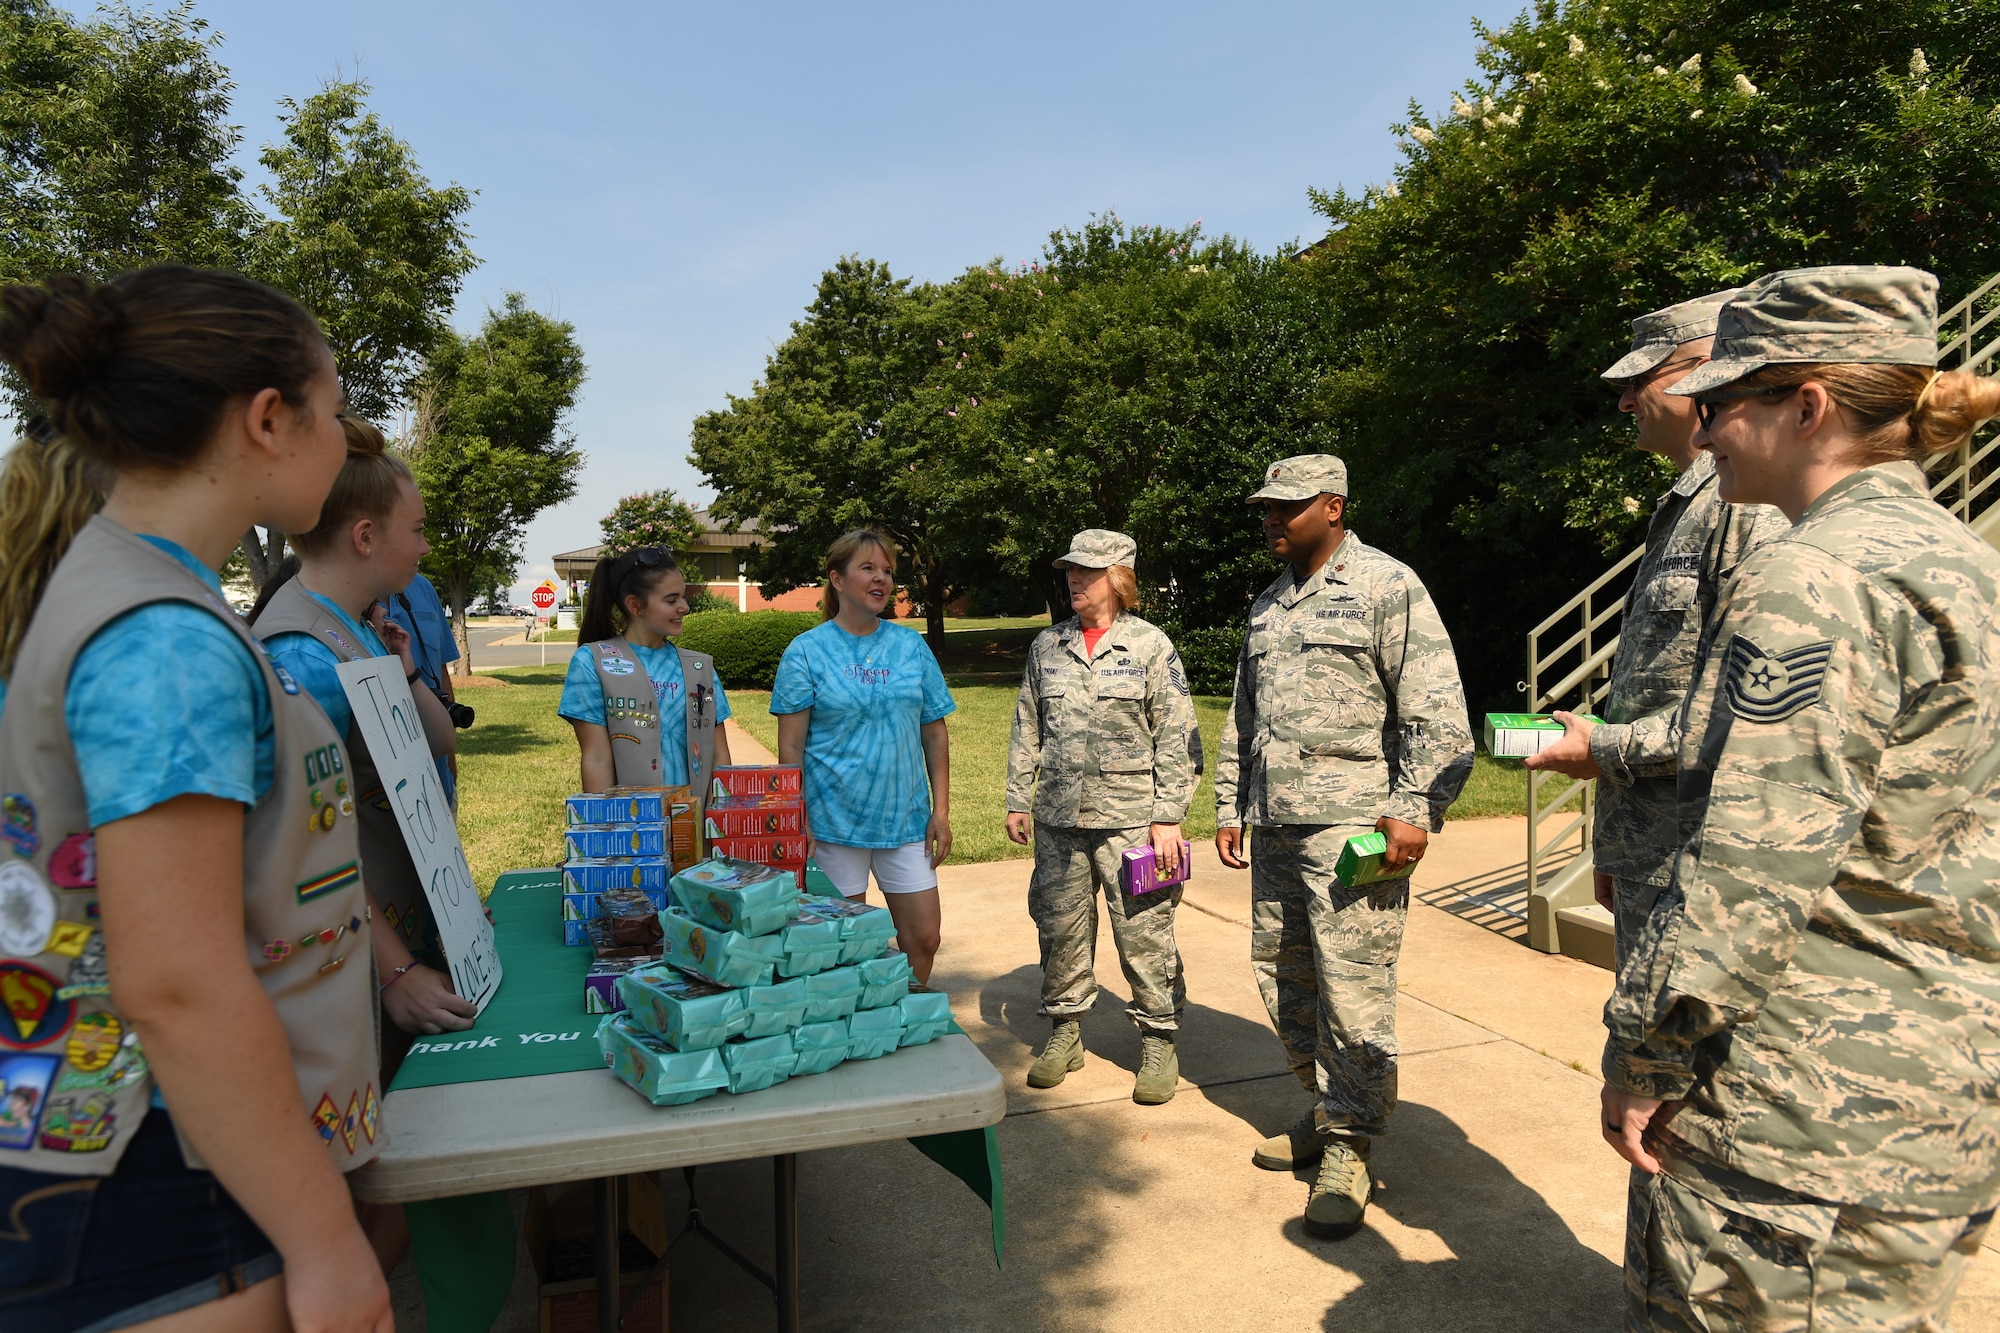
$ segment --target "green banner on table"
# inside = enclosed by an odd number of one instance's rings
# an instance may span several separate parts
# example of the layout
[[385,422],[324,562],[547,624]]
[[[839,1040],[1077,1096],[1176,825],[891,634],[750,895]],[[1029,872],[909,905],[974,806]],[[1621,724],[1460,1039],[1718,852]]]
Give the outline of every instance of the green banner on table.
[[584,1012],[584,978],[593,957],[590,947],[563,947],[559,902],[561,876],[556,869],[512,871],[499,877],[488,900],[505,979],[471,1030],[417,1039],[390,1087],[395,1090],[604,1068],[594,1035],[601,1016]]

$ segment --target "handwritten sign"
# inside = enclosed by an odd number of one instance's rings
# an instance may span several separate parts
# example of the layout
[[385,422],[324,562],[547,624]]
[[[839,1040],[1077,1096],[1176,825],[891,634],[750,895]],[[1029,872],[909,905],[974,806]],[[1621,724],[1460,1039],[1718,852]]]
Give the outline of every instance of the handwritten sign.
[[502,974],[492,926],[477,893],[415,704],[396,656],[345,662],[336,668],[430,904],[456,993],[482,1010],[500,986]]

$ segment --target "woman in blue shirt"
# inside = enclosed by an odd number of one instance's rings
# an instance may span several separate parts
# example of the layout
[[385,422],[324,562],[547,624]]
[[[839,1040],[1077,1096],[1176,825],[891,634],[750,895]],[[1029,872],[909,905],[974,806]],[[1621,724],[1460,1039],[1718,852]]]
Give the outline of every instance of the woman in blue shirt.
[[[366,909],[352,870],[352,821],[309,834],[298,747],[340,748],[325,719],[265,657],[221,598],[218,572],[249,527],[310,526],[343,462],[337,368],[311,316],[287,297],[237,274],[159,265],[100,284],[69,276],[0,291],[0,353],[44,407],[48,430],[15,446],[0,485],[0,670],[10,687],[0,717],[0,776],[10,848],[0,863],[0,985],[11,1011],[0,1062],[10,1114],[0,1164],[0,1327],[21,1333],[136,1326],[179,1315],[176,1327],[392,1329],[387,1283],[358,1221],[341,1172],[374,1157],[382,1130],[374,1076],[375,1016],[365,952],[355,968],[348,922]],[[292,952],[289,940],[324,924],[328,940]],[[317,892],[298,902],[302,876]]]
[[[649,546],[599,560],[593,570],[578,633],[579,647],[569,664],[557,711],[574,726],[581,753],[581,791],[593,793],[620,786],[701,788],[716,766],[730,764],[729,746],[722,724],[732,713],[710,658],[672,646],[689,611],[685,579],[671,550]],[[617,693],[643,676],[649,688],[629,694]]]
[[897,924],[898,941],[919,981],[927,981],[941,938],[941,909],[936,868],[949,854],[949,742],[945,718],[956,709],[934,656],[918,633],[880,618],[894,590],[894,558],[886,537],[864,528],[842,536],[827,553],[822,624],[792,640],[781,660],[769,709],[779,720],[779,762],[801,766],[812,852],[821,868],[848,897],[864,897],[871,871]]

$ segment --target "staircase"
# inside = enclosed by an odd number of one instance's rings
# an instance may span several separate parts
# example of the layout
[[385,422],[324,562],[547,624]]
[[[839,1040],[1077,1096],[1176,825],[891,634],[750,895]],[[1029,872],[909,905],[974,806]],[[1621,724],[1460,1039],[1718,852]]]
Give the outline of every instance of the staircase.
[[[1528,773],[1528,935],[1531,946],[1547,953],[1565,953],[1607,968],[1612,966],[1611,917],[1593,901],[1590,847],[1595,782],[1578,782],[1553,773]],[[1528,712],[1591,711],[1605,698],[1631,571],[1642,553],[1635,548],[1529,633],[1527,643],[1527,678],[1522,686]],[[1955,452],[1933,461],[1932,495],[1989,543],[2000,544],[2000,429],[1990,422]],[[2000,374],[2000,273],[1940,316],[1940,368]]]

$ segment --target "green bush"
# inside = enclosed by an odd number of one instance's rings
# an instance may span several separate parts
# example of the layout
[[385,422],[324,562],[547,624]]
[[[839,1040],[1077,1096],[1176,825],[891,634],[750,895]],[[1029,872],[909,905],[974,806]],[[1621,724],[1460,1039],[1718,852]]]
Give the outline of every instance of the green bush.
[[698,611],[685,617],[683,632],[677,642],[680,647],[705,653],[714,659],[716,673],[726,688],[771,690],[780,658],[792,639],[821,622],[818,613],[766,610],[744,614],[731,609]]
[[1190,688],[1195,694],[1229,696],[1233,690],[1236,669],[1244,638],[1244,629],[1226,628],[1168,629],[1169,636],[1180,655]]
[[690,614],[723,611],[735,613],[738,609],[734,598],[716,594],[708,584],[689,584],[686,588],[686,598],[689,604]]

